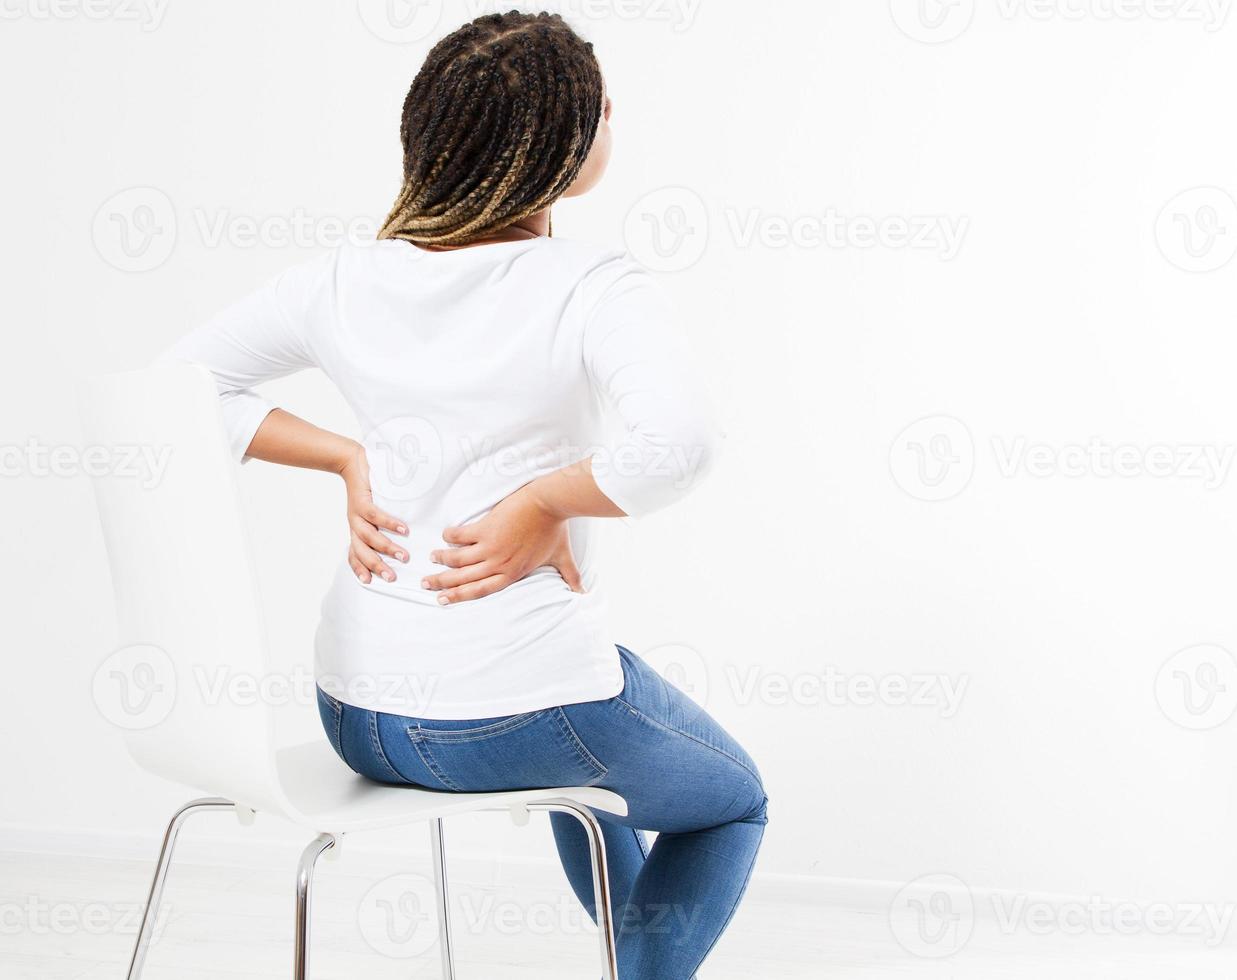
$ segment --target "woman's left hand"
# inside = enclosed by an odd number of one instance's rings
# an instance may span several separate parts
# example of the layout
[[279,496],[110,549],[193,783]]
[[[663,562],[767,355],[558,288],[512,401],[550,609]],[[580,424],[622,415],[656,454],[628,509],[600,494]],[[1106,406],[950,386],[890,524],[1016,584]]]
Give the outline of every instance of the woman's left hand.
[[535,480],[503,499],[481,520],[466,525],[446,528],[442,540],[455,547],[436,550],[430,559],[451,569],[423,579],[422,588],[440,592],[437,602],[444,605],[483,597],[497,592],[522,579],[535,569],[544,566],[554,567],[573,591],[583,592],[581,577],[570,548],[566,519],[556,513],[538,496]]

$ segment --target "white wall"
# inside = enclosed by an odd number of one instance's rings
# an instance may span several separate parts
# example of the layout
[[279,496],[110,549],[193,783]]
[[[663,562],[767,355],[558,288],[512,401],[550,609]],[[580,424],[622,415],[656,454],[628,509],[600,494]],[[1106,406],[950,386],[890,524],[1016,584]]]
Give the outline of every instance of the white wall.
[[[556,232],[627,244],[667,271],[730,431],[722,469],[689,504],[613,534],[612,603],[621,641],[637,650],[685,644],[687,676],[707,680],[709,705],[761,763],[773,802],[764,873],[901,881],[943,871],[973,886],[1215,900],[1232,894],[1237,666],[1224,651],[1203,650],[1156,674],[1176,651],[1210,643],[1236,651],[1237,478],[1208,483],[1187,455],[1202,446],[1231,462],[1237,435],[1232,302],[1237,241],[1237,140],[1226,105],[1237,81],[1236,24],[1195,21],[1196,4],[1086,4],[981,3],[964,31],[969,0],[948,8],[935,34],[906,3],[567,4],[598,47],[615,105],[616,155],[610,177],[592,197],[556,209]],[[168,4],[146,25],[125,18],[142,3],[67,4],[47,19],[45,0],[4,0],[0,40],[4,141],[0,249],[4,296],[0,445],[80,446],[72,390],[80,375],[139,365],[213,311],[322,246],[265,240],[246,248],[243,220],[313,218],[320,244],[336,221],[381,217],[397,186],[399,105],[429,41],[381,41],[363,20],[383,5],[243,0]],[[0,478],[7,700],[0,823],[29,830],[153,834],[183,792],[138,775],[90,700],[90,675],[113,643],[105,561],[87,480],[25,471]],[[327,477],[254,465],[244,470],[272,616],[287,665],[308,659],[318,597],[344,542],[341,494]],[[960,706],[824,703],[813,688],[790,700],[742,691],[749,674],[801,681],[828,670],[875,681],[943,677],[962,687]],[[324,425],[352,426],[324,379],[304,375],[270,387],[287,407]],[[155,204],[150,271],[121,272],[113,213]],[[1211,661],[1225,687],[1208,715],[1191,715],[1175,670]],[[815,244],[801,237],[832,210],[849,222],[850,245]],[[1069,450],[1093,442],[1123,449],[1124,476]],[[958,237],[952,246],[907,247],[897,222]],[[477,12],[476,4],[446,3],[441,31]],[[780,241],[776,219],[801,220],[797,244]],[[654,251],[645,214],[662,218],[662,241],[670,254]],[[1038,477],[1006,457],[1033,444]],[[470,827],[467,847],[509,846]],[[288,724],[312,733],[313,710],[302,706]],[[881,241],[864,248],[865,220],[882,225]],[[135,185],[158,192],[110,200]]]

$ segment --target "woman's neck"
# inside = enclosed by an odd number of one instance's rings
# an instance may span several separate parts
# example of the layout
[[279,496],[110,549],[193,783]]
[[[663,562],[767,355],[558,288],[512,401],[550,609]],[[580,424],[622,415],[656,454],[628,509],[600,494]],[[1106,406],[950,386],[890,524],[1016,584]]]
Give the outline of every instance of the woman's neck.
[[483,245],[525,240],[548,236],[550,232],[550,210],[547,208],[507,226],[491,235],[460,245],[443,245],[423,244],[419,246],[431,250],[453,250]]

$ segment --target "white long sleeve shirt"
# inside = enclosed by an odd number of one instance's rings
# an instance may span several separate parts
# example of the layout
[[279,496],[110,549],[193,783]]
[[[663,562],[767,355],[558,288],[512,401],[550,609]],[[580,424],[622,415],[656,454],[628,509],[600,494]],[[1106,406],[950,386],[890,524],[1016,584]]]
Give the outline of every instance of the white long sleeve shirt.
[[442,568],[428,560],[446,527],[479,519],[504,497],[540,475],[590,456],[599,489],[629,516],[639,517],[677,500],[701,479],[719,441],[691,364],[659,287],[632,259],[579,241],[540,238],[433,253],[399,241],[346,246],[282,275],[186,337],[162,359],[200,363],[214,374],[233,451],[241,459],[272,405],[251,387],[304,368],[319,367],[336,384],[361,423],[377,505],[407,523],[409,564],[390,561],[397,581],[361,584],[343,557],[324,603],[314,651],[319,684],[343,701],[363,708],[432,719],[488,718],[614,696],[624,683],[612,636],[607,635],[590,518],[569,521],[571,543],[587,592],[573,593],[554,569],[545,567],[490,597],[443,606],[419,582]]

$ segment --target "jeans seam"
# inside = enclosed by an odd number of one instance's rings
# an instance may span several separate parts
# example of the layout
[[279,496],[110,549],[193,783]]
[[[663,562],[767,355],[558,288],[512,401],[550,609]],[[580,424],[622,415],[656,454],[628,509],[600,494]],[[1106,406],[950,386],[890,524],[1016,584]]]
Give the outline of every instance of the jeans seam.
[[386,755],[382,747],[377,728],[378,716],[377,712],[369,711],[367,719],[367,728],[371,744],[376,756],[394,777],[401,782],[409,781],[393,767]]
[[418,755],[429,772],[448,790],[455,792],[461,792],[460,788],[439,767],[422,739],[418,730],[410,727],[407,731],[409,739]]
[[694,742],[729,760],[741,768],[755,779],[758,785],[764,787],[760,775],[743,761],[726,751],[700,739],[689,733],[673,727],[647,715],[640,711],[620,696],[616,696],[615,700],[627,707],[634,714],[666,731]]
[[430,742],[455,743],[463,743],[483,740],[520,729],[542,715],[545,711],[536,711],[528,714],[516,720],[509,720],[482,728],[461,730],[457,732],[428,729],[418,726],[417,733],[419,739]]
[[608,769],[591,753],[578,736],[562,708],[558,707],[554,711],[561,730],[573,746],[583,762],[595,771],[595,778],[600,779],[608,775]]

